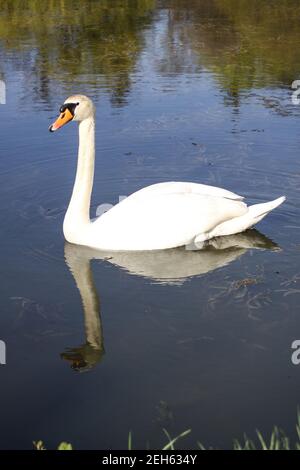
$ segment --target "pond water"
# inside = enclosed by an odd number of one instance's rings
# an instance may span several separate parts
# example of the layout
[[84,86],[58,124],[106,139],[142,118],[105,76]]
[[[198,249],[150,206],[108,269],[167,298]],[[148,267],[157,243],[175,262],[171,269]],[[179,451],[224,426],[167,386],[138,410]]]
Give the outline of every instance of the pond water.
[[[291,363],[291,343],[300,337],[300,285],[299,190],[300,106],[292,103],[292,82],[300,77],[300,6],[298,0],[266,1],[221,0],[189,1],[178,0],[76,1],[1,0],[0,15],[0,78],[6,85],[6,104],[0,104],[0,277],[0,337],[7,345],[7,365],[0,365],[0,395],[1,449],[32,448],[32,441],[42,439],[52,449],[62,440],[71,441],[76,449],[126,448],[130,429],[134,448],[160,448],[167,442],[163,427],[173,436],[191,428],[192,432],[178,443],[181,448],[197,447],[197,440],[208,446],[227,448],[245,432],[253,437],[256,428],[267,434],[276,423],[295,438],[296,409],[299,403],[300,368]],[[120,198],[148,184],[169,180],[200,182],[220,186],[246,196],[248,202],[262,202],[286,194],[287,202],[264,219],[255,230],[223,242],[222,247],[196,252],[181,250],[154,254],[99,256],[90,250],[65,244],[61,226],[71,192],[76,168],[77,130],[73,123],[52,136],[47,130],[66,97],[79,91],[93,98],[97,109],[96,168],[91,214],[94,218],[99,204],[115,204]]]

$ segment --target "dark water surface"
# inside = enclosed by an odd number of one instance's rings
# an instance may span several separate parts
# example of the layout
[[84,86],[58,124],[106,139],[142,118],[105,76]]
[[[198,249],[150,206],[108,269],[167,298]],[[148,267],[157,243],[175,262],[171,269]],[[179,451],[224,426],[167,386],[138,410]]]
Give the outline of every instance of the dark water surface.
[[[293,437],[297,406],[300,402],[300,368],[291,364],[291,342],[300,337],[300,273],[299,202],[300,106],[293,105],[291,83],[300,77],[300,6],[298,0],[266,1],[221,0],[193,1],[173,0],[79,1],[2,0],[0,7],[0,77],[7,85],[6,105],[0,105],[0,277],[0,337],[7,345],[7,366],[0,366],[0,448],[32,448],[32,440],[43,439],[50,449],[63,439],[72,442],[75,448],[126,448],[128,432],[132,430],[134,448],[161,447],[166,441],[162,428],[166,428],[173,436],[191,427],[192,433],[178,447],[196,447],[197,441],[216,447],[230,447],[233,437],[253,436],[255,427],[266,433],[277,423]],[[289,200],[260,223],[257,230],[226,242],[231,246],[199,253],[174,250],[166,254],[126,255],[92,261],[93,251],[64,244],[62,224],[75,175],[78,130],[73,123],[52,136],[47,129],[65,98],[77,91],[93,97],[97,108],[96,171],[91,214],[94,218],[99,203],[116,203],[119,197],[152,183],[168,180],[185,180],[217,185],[245,195],[249,202],[261,202],[285,194]]]

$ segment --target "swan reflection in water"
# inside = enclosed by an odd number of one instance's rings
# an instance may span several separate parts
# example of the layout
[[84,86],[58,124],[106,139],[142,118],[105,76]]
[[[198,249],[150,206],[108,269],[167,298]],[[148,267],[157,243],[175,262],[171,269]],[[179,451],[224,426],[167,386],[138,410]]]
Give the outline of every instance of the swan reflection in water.
[[67,349],[60,357],[70,362],[73,369],[79,371],[90,370],[101,360],[105,352],[104,348],[99,299],[93,278],[90,261],[94,259],[103,260],[121,268],[125,270],[130,274],[141,276],[155,282],[171,285],[180,285],[187,279],[198,275],[202,275],[227,265],[240,257],[250,249],[260,249],[277,251],[281,249],[275,243],[254,229],[239,234],[213,239],[198,251],[195,246],[184,247],[160,251],[136,252],[105,252],[82,246],[65,243],[65,260],[73,276],[82,300],[86,341],[82,346]]

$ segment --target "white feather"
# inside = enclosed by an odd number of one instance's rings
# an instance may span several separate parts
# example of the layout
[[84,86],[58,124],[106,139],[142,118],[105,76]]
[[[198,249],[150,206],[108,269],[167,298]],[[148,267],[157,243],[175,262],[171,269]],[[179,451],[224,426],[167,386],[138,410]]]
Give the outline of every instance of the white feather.
[[69,242],[103,250],[120,251],[160,250],[177,247],[194,243],[199,244],[215,237],[239,233],[249,228],[261,220],[265,215],[284,201],[283,197],[267,203],[247,207],[241,196],[221,188],[189,182],[167,182],[151,185],[136,192],[112,208],[94,221],[90,220],[89,214],[91,193],[93,184],[95,151],[94,134],[95,125],[94,108],[91,100],[81,94],[67,98],[66,103],[78,103],[75,109],[74,120],[79,121],[79,146],[77,172],[71,200],[64,221],[64,235]]

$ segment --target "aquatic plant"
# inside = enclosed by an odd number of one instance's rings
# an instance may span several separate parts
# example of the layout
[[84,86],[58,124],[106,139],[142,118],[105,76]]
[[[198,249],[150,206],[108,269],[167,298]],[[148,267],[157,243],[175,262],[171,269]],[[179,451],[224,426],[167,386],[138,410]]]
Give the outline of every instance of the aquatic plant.
[[[300,450],[300,407],[297,413],[296,431],[297,435],[297,441],[293,444],[291,443],[291,439],[286,435],[284,431],[277,426],[274,427],[269,438],[264,437],[260,431],[256,429],[256,440],[250,439],[245,433],[242,441],[235,439],[233,441],[233,450]],[[163,429],[168,441],[162,448],[162,450],[175,450],[175,444],[184,437],[191,433],[191,429],[186,430],[174,438],[173,439],[166,429]],[[60,450],[73,450],[72,444],[65,442],[61,442],[57,449]],[[36,450],[46,450],[43,441],[32,442]],[[127,446],[128,450],[133,450],[132,432],[130,430],[128,437],[128,444]],[[201,443],[197,441],[197,447],[201,450],[214,450],[214,447],[206,447]]]

